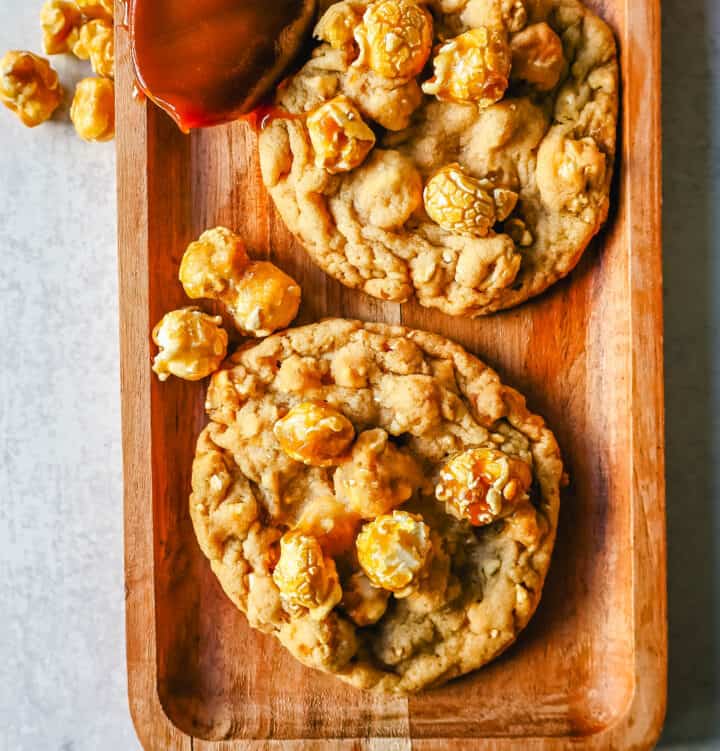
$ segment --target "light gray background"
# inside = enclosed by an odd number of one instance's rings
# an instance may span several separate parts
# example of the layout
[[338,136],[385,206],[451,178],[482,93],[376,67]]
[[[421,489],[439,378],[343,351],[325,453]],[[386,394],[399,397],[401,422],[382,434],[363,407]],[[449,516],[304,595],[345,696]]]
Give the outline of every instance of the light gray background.
[[[113,144],[85,145],[62,118],[33,131],[21,127],[10,114],[0,110],[0,639],[0,751],[134,751],[139,748],[127,711],[124,663],[121,472],[118,365],[114,157]],[[720,211],[720,84],[713,80],[720,74],[720,0],[667,0],[664,4],[664,134],[668,507],[670,634],[669,710],[662,747],[681,749],[720,749],[720,469],[720,327],[720,242],[716,236]],[[10,48],[40,48],[36,16],[41,1],[0,0],[0,52]],[[86,65],[56,57],[63,79],[69,83],[86,74]]]

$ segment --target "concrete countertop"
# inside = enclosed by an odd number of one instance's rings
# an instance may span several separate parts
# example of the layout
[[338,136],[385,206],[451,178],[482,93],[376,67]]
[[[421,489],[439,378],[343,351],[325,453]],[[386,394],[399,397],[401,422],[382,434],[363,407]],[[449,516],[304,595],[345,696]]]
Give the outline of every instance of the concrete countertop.
[[[3,333],[0,388],[0,751],[133,751],[139,748],[127,710],[125,675],[120,432],[118,366],[114,144],[88,145],[79,140],[64,116],[31,132],[3,110],[0,114],[0,329]],[[670,654],[669,710],[662,748],[720,749],[720,471],[720,307],[720,239],[720,4],[715,0],[667,0],[664,4],[664,239],[665,265]],[[0,54],[10,48],[40,49],[37,15],[40,4],[0,0]],[[55,58],[67,88],[89,71],[85,63]]]

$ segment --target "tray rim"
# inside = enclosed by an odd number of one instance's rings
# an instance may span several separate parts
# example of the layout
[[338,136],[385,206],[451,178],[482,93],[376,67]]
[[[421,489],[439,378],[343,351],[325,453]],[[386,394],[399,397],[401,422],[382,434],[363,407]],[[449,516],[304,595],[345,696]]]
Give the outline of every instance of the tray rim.
[[[117,137],[118,232],[125,563],[126,635],[129,709],[139,738],[144,749],[213,749],[219,751],[322,748],[343,751],[359,748],[428,751],[439,744],[461,751],[482,745],[489,751],[504,751],[515,748],[548,751],[572,747],[580,749],[646,749],[653,746],[660,734],[665,716],[667,685],[667,629],[661,223],[660,0],[625,0],[624,43],[632,31],[643,30],[645,56],[639,61],[628,56],[630,45],[621,43],[623,101],[641,102],[646,106],[622,109],[622,162],[628,172],[626,235],[634,250],[629,259],[629,315],[633,349],[629,374],[631,441],[631,523],[633,532],[634,690],[624,714],[612,725],[594,734],[578,737],[410,738],[262,740],[207,741],[187,735],[172,724],[161,704],[157,685],[155,641],[146,637],[155,631],[153,524],[148,524],[146,500],[152,495],[150,381],[147,306],[148,271],[138,250],[147,239],[147,213],[142,201],[150,170],[148,162],[148,107],[131,100],[129,70],[120,69],[117,98],[122,124]],[[127,205],[135,207],[133,230],[118,220]],[[126,33],[118,27],[118,49],[127,58]],[[122,0],[118,0],[117,17],[122,18]]]

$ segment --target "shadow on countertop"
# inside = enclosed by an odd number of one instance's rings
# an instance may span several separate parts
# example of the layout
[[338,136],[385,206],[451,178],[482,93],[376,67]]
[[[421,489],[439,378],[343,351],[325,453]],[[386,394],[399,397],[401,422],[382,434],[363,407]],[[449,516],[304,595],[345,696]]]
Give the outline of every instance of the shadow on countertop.
[[669,631],[669,697],[667,719],[659,748],[720,748],[720,470],[720,384],[720,299],[720,213],[720,3],[716,0],[664,0],[663,5],[663,99],[665,334]]

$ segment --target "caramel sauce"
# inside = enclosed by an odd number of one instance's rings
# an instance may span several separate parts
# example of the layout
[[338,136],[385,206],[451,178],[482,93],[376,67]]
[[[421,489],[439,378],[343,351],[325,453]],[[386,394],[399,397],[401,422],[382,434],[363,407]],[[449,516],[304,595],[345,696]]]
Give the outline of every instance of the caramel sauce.
[[260,104],[249,112],[243,115],[241,119],[248,123],[255,132],[259,132],[267,127],[273,120],[278,119],[295,120],[304,119],[305,115],[291,113],[273,104],[264,102]]
[[230,121],[252,111],[280,78],[302,45],[314,16],[315,0],[153,0],[130,0],[129,17],[133,59],[139,86],[148,96],[171,115],[183,131]]
[[132,87],[132,96],[133,100],[141,104],[145,102],[146,96],[144,92],[136,80]]

